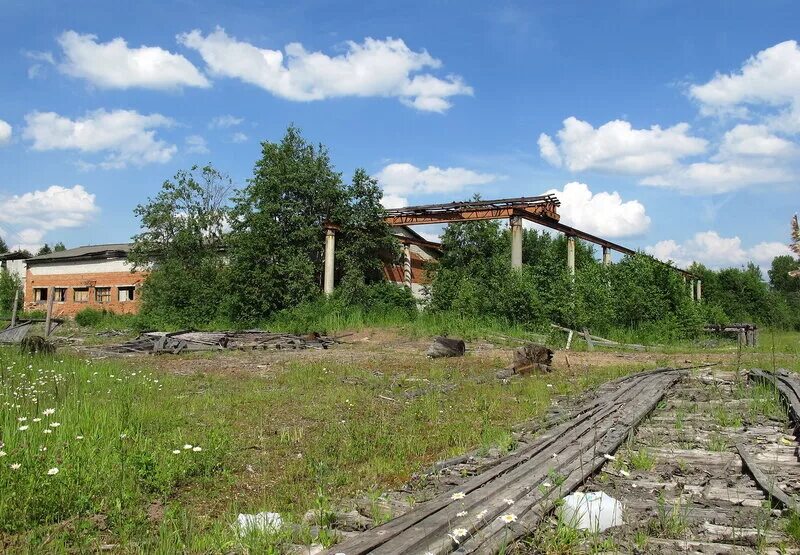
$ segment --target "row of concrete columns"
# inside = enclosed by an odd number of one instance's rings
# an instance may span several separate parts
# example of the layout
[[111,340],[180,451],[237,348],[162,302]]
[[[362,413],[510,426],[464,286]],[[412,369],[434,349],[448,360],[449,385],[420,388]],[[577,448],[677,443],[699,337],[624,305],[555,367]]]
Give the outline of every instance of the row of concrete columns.
[[[331,295],[334,291],[335,246],[335,235],[338,227],[331,225],[326,225],[325,232],[324,265],[323,292],[327,296]],[[410,242],[403,242],[403,282],[405,286],[410,288],[412,284],[411,247]],[[521,250],[520,252],[520,261],[521,259]]]
[[[689,288],[690,298],[695,301],[700,302],[702,299],[702,280],[698,279],[691,279],[689,282]],[[687,280],[684,275],[684,284]]]
[[[333,294],[334,287],[335,234],[339,227],[329,224],[325,228],[324,277],[323,292],[327,295]],[[522,218],[518,216],[511,216],[510,221],[512,246],[511,261],[513,268],[522,268],[522,241],[523,237],[522,224]],[[409,242],[403,242],[403,282],[406,287],[411,287],[412,283],[411,252],[411,246]],[[567,265],[570,275],[574,276],[576,272],[575,264],[576,242],[576,236],[567,235]],[[698,279],[692,279],[690,285],[690,297],[699,302],[702,298],[702,282]],[[602,261],[604,265],[611,265],[611,249],[607,246],[602,246]]]

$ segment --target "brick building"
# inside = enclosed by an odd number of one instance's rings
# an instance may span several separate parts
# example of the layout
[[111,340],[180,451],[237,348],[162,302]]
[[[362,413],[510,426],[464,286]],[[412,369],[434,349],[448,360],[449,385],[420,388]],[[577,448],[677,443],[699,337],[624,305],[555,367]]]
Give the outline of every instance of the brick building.
[[138,311],[139,299],[139,288],[147,274],[143,272],[132,272],[127,257],[130,248],[130,244],[106,244],[80,247],[26,259],[27,269],[25,283],[25,310],[45,309],[48,299],[49,287],[53,287],[54,300],[53,309],[54,316],[73,316],[83,308],[105,309],[117,313],[134,313]]
[[[140,287],[147,276],[147,272],[132,272],[132,267],[126,259],[132,245],[123,243],[85,246],[26,259],[27,270],[24,274],[24,306],[26,310],[44,309],[48,301],[49,288],[53,287],[54,305],[53,316],[73,316],[85,307],[103,309],[116,313],[138,313]],[[430,281],[425,270],[426,263],[438,258],[440,245],[428,241],[408,227],[398,226],[393,228],[393,232],[403,246],[404,262],[400,264],[386,264],[384,268],[385,279],[400,286],[409,286],[416,297],[421,298],[424,286]]]

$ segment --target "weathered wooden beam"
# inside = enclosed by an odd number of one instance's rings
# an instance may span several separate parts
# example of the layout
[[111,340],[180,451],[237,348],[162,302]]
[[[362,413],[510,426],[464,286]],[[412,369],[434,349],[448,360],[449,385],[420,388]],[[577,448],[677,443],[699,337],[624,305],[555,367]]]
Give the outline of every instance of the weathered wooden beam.
[[11,322],[10,327],[15,327],[17,318],[17,312],[19,297],[19,288],[16,288],[12,307],[12,311]]
[[49,338],[51,331],[51,323],[53,306],[54,298],[54,287],[49,285],[48,290],[48,294],[46,314],[45,325],[45,338]]
[[741,442],[736,444],[736,448],[743,462],[743,466],[747,468],[760,488],[766,492],[771,499],[778,502],[786,508],[797,511],[798,504],[779,488],[775,477],[770,478],[765,474],[757,464],[755,458]]

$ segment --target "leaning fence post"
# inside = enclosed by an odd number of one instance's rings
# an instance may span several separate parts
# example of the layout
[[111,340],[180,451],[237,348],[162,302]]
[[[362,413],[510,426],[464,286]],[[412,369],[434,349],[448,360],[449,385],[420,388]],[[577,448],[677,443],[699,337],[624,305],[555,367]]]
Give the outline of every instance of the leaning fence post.
[[19,288],[16,288],[12,308],[11,327],[15,327],[16,325],[17,313],[17,309],[19,297]]
[[49,338],[51,330],[51,323],[52,313],[54,298],[54,287],[50,286],[48,289],[47,309],[45,323],[45,338]]

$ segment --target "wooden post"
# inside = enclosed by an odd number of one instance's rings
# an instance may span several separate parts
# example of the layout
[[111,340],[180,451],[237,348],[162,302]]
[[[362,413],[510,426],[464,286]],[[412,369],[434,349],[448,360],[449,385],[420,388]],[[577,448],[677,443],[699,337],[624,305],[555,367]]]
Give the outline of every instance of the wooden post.
[[512,246],[512,268],[522,268],[522,220],[520,216],[512,216],[510,219]]
[[412,277],[411,254],[411,245],[407,241],[404,245],[403,275],[403,282],[405,287],[412,288]]
[[11,327],[15,327],[17,319],[17,311],[19,296],[19,288],[16,288],[12,308]]
[[48,292],[47,307],[45,323],[45,338],[49,338],[51,327],[52,312],[54,299],[54,289],[53,285],[48,287]]

